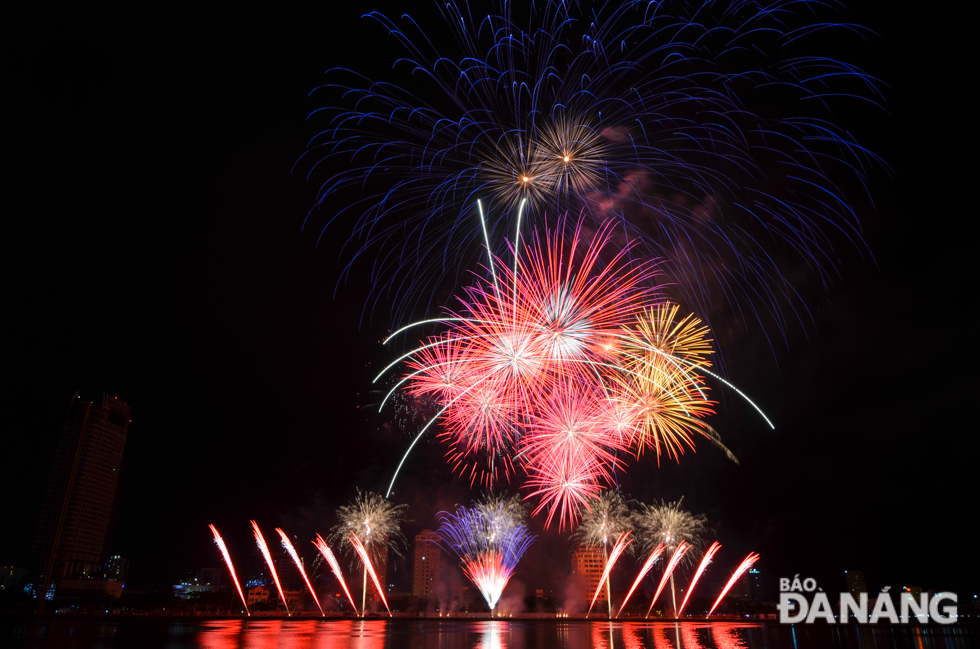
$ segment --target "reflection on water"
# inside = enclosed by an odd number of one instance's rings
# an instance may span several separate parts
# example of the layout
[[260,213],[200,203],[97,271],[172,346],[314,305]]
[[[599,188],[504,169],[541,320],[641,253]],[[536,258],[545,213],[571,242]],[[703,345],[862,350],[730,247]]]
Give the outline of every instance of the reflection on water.
[[963,649],[980,646],[980,628],[962,625],[944,626],[885,625],[879,626],[820,626],[725,622],[698,623],[630,622],[441,619],[299,620],[202,620],[57,618],[0,618],[0,647],[16,649],[389,649],[536,649],[542,647],[559,647],[571,649],[813,649],[829,647],[844,649]]
[[201,649],[382,649],[386,646],[387,622],[383,620],[345,620],[326,622],[315,620],[295,621],[277,620],[259,621],[224,620],[203,622],[200,627],[197,646]]

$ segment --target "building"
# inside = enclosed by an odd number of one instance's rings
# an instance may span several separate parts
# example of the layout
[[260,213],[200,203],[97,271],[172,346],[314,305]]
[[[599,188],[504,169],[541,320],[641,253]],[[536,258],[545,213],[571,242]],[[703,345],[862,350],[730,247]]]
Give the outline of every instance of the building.
[[426,599],[434,597],[441,570],[442,555],[439,535],[430,530],[423,530],[415,537],[413,571],[413,589],[412,593],[414,597]]
[[[591,602],[602,577],[606,561],[604,557],[602,548],[598,546],[583,546],[574,549],[572,556],[572,573],[581,577],[584,581],[586,588],[586,599],[587,603]],[[599,593],[596,603],[608,601],[606,590],[604,587]]]
[[745,574],[738,579],[729,592],[728,598],[735,600],[742,600],[746,602],[759,602],[763,599],[761,579],[761,574],[758,569],[752,568]]
[[760,571],[756,568],[752,567],[747,573],[745,577],[749,584],[750,600],[754,602],[760,602],[764,601],[766,593],[764,592],[762,579]]
[[[285,610],[277,588],[256,585],[246,589],[246,602],[249,607],[259,604],[275,603],[276,610]],[[304,591],[284,589],[283,592],[290,612],[294,612],[299,608]],[[175,595],[177,586],[175,586]]]
[[[301,604],[301,598],[305,591],[301,590],[288,590],[284,589],[283,594],[286,600],[286,604],[290,613],[298,610]],[[282,601],[276,597],[277,605],[277,611],[282,605]],[[274,595],[278,595],[277,591]]]
[[[868,593],[864,576],[862,571],[845,571],[845,579],[847,591],[853,598],[854,602],[860,602],[860,595]],[[874,598],[868,596],[869,611],[873,610],[875,602]],[[848,614],[848,621],[858,619],[852,614]]]
[[172,589],[175,597],[182,599],[196,599],[200,598],[202,594],[220,592],[222,584],[223,572],[215,568],[202,568],[197,570],[193,578],[189,577],[184,579],[178,584],[173,585]]
[[57,449],[42,510],[34,548],[35,592],[45,593],[48,600],[52,598],[54,588],[61,579],[90,579],[101,575],[104,547],[113,509],[126,439],[131,420],[131,408],[124,402],[105,393],[99,400],[86,401],[76,393],[72,398]]
[[128,560],[118,555],[112,555],[107,561],[105,565],[105,573],[108,578],[125,584],[129,564]]
[[256,585],[258,586],[249,587],[246,593],[247,603],[250,607],[251,606],[257,603],[264,603],[269,601],[270,597],[270,589],[263,586]]
[[11,566],[0,567],[0,591],[18,591],[26,580],[28,573],[26,568]]
[[854,601],[859,601],[859,594],[868,592],[866,585],[864,576],[862,571],[845,571],[845,579],[848,592],[854,597]]

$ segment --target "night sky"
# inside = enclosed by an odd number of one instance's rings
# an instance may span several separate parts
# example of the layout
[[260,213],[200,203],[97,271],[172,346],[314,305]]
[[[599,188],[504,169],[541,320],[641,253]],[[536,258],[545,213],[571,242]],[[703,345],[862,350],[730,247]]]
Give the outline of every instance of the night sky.
[[[73,391],[92,398],[107,390],[133,408],[111,549],[132,561],[131,585],[161,589],[189,570],[219,563],[206,524],[221,528],[234,554],[252,553],[248,519],[307,538],[334,525],[333,511],[361,489],[383,490],[409,439],[368,411],[372,373],[393,354],[378,343],[390,327],[384,308],[362,321],[367,284],[359,274],[338,287],[338,254],[349,230],[332,227],[317,247],[318,227],[301,229],[318,187],[290,169],[315,131],[305,116],[321,104],[307,96],[330,66],[343,64],[383,75],[391,55],[378,25],[358,18],[372,2],[330,7],[204,13],[135,7],[111,13],[38,11],[3,17],[3,175],[6,410],[0,478],[0,564],[27,564],[55,445]],[[873,205],[859,204],[870,255],[840,249],[841,277],[830,291],[807,293],[817,326],[796,332],[774,354],[754,337],[719,337],[730,379],[759,402],[778,428],[771,432],[747,407],[727,397],[712,423],[742,462],[736,467],[706,445],[676,466],[645,456],[620,477],[623,494],[644,500],[684,497],[691,510],[705,513],[724,547],[717,560],[728,570],[750,550],[763,554],[759,566],[773,587],[778,576],[814,576],[829,592],[843,589],[843,570],[863,570],[873,591],[889,584],[976,593],[977,425],[977,327],[973,147],[967,141],[966,48],[945,16],[929,15],[918,5],[877,2],[845,16],[878,32],[852,59],[886,82],[887,111],[837,116],[894,168],[872,175]],[[440,462],[441,448],[424,444],[400,480],[394,499],[411,504],[407,534],[435,525],[435,513],[476,496]],[[547,531],[516,574],[529,588],[556,587],[569,569],[563,536]]]

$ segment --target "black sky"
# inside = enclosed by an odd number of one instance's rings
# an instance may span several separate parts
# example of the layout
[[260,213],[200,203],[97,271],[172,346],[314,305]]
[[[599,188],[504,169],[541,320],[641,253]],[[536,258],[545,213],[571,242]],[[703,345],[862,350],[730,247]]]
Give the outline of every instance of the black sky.
[[[372,71],[389,58],[376,25],[358,18],[368,5],[331,8],[322,3],[313,8],[200,13],[132,8],[120,13],[33,11],[3,17],[3,158],[6,410],[1,477],[0,564],[23,564],[29,555],[43,488],[68,401],[74,391],[116,393],[134,408],[113,549],[133,561],[133,582],[144,587],[165,586],[185,570],[217,563],[206,526],[213,521],[240,552],[249,547],[248,519],[289,527],[301,537],[332,526],[332,511],[360,488],[382,490],[407,441],[378,430],[378,420],[365,413],[372,370],[389,355],[377,343],[388,327],[383,317],[360,323],[366,287],[357,280],[336,290],[338,249],[348,232],[337,227],[316,247],[317,232],[300,228],[317,188],[290,169],[314,131],[304,118],[318,104],[306,96],[328,67],[359,62]],[[977,344],[972,146],[968,140],[966,48],[946,18],[889,2],[862,6],[849,17],[877,31],[858,61],[886,82],[889,115],[840,119],[894,167],[895,178],[879,172],[871,189],[878,209],[862,214],[874,259],[842,251],[842,278],[829,294],[810,302],[818,323],[809,340],[798,334],[774,356],[751,347],[725,349],[731,378],[762,404],[778,428],[768,432],[748,410],[730,400],[715,422],[742,461],[737,467],[706,450],[659,470],[651,457],[634,464],[623,478],[623,492],[642,499],[678,497],[709,516],[734,565],[737,556],[757,549],[767,576],[814,575],[837,590],[843,569],[864,569],[872,588],[901,583],[975,592],[979,571],[968,550],[975,547]],[[413,505],[411,532],[432,524],[435,512],[471,496],[441,465],[436,448],[423,448],[397,495]],[[549,531],[522,579],[532,588],[553,570],[543,549],[562,543]]]

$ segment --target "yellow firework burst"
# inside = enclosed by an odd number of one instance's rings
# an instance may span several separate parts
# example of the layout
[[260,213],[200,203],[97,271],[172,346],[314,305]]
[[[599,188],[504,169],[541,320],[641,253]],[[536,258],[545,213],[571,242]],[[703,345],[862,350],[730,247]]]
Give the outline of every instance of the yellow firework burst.
[[699,370],[710,367],[708,358],[712,352],[707,328],[697,318],[690,316],[678,319],[677,305],[663,304],[648,309],[624,339],[622,347],[625,372],[617,375],[614,398],[619,403],[628,404],[632,411],[631,444],[638,456],[649,447],[655,451],[659,460],[662,453],[677,460],[686,447],[694,449],[694,435],[702,435],[717,442],[717,433],[701,419],[713,412],[714,402],[708,398],[708,389]]

